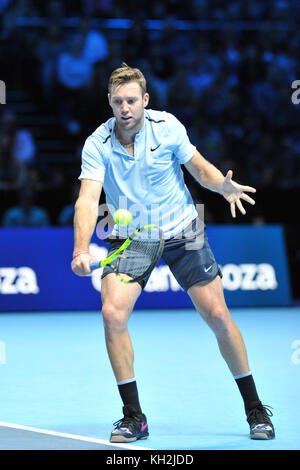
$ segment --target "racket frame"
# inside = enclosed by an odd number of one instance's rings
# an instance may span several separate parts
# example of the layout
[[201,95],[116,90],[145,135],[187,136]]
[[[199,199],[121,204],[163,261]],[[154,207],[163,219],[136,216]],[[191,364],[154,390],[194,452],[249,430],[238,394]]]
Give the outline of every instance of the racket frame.
[[158,229],[160,236],[159,246],[156,257],[145,272],[141,275],[135,278],[129,278],[127,279],[122,276],[122,273],[118,273],[117,268],[113,268],[116,275],[119,280],[125,283],[137,282],[147,275],[153,268],[160,258],[163,251],[164,246],[164,242],[163,233],[161,229],[154,224],[148,224],[143,227],[134,231],[132,235],[130,235],[118,249],[108,257],[99,262],[92,262],[91,265],[92,269],[96,269],[104,267],[111,264],[115,260],[118,258],[121,258],[122,254],[130,245],[137,236],[142,232],[146,230],[150,230],[154,228]]

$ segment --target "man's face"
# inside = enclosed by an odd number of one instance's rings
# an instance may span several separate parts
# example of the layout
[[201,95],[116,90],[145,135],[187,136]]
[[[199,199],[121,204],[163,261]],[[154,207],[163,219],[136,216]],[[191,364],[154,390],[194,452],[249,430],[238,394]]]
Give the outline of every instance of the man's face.
[[133,81],[122,85],[112,88],[111,93],[108,95],[109,103],[113,111],[114,116],[116,119],[117,125],[120,131],[138,132],[143,125],[144,119],[144,109],[147,105],[149,100],[149,96],[146,92],[143,96],[140,85],[136,82]]

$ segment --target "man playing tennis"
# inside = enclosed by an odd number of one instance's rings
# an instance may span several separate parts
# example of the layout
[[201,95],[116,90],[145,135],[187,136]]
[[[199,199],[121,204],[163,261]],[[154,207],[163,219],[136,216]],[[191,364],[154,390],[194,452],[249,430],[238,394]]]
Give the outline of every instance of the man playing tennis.
[[[124,64],[110,75],[108,87],[108,98],[114,117],[98,127],[85,143],[82,153],[81,190],[75,206],[74,229],[75,236],[72,269],[78,275],[84,276],[91,273],[89,264],[95,259],[89,252],[89,244],[96,225],[100,195],[103,186],[107,202],[117,209],[119,198],[126,197],[129,209],[133,203],[143,206],[159,205],[166,208],[181,207],[182,211],[176,211],[171,223],[164,224],[157,220],[164,232],[165,244],[162,257],[169,266],[177,281],[190,297],[196,309],[215,334],[220,351],[230,370],[241,394],[245,406],[246,418],[250,427],[250,437],[254,439],[270,439],[275,437],[274,428],[270,419],[271,411],[261,403],[248,362],[246,349],[242,336],[225,303],[221,278],[222,274],[210,248],[205,232],[197,222],[197,213],[190,194],[184,182],[183,175],[180,165],[184,165],[200,185],[223,196],[229,203],[232,217],[236,217],[236,208],[245,215],[242,200],[254,205],[254,201],[246,192],[255,193],[254,188],[233,182],[231,169],[225,176],[214,166],[207,161],[189,141],[185,128],[174,116],[168,113],[146,109],[149,101],[149,96],[146,90],[146,81],[141,71]],[[102,302],[102,312],[107,350],[122,401],[124,417],[115,423],[110,438],[111,442],[124,442],[147,438],[149,434],[147,419],[141,408],[133,365],[134,354],[127,326],[129,317],[140,294],[149,276],[140,282],[125,284],[119,281],[109,267],[103,269],[101,290]],[[111,244],[109,253],[118,248],[122,242],[116,238]],[[202,242],[191,249],[186,249],[188,244],[202,237]]]

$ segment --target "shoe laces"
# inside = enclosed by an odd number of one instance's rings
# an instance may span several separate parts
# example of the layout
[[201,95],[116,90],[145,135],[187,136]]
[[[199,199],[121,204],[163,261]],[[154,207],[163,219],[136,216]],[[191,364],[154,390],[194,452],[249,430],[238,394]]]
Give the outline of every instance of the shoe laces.
[[130,423],[131,423],[131,418],[127,417],[124,417],[113,423],[113,425],[117,428],[122,428],[120,427],[128,428]]
[[131,425],[132,427],[133,421],[134,421],[136,425],[139,421],[139,416],[137,415],[131,414],[133,415],[127,415],[115,422],[113,425],[114,426],[118,428],[122,427],[127,428],[131,427],[129,426]]
[[248,412],[247,416],[247,420],[252,423],[257,422],[263,423],[265,422],[269,423],[270,422],[269,418],[273,416],[271,409],[273,409],[272,407],[268,405],[264,405],[260,404]]

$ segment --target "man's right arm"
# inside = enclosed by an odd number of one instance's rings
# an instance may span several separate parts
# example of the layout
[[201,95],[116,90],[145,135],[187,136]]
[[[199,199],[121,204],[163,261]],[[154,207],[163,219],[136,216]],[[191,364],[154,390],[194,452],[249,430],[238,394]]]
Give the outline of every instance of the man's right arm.
[[90,273],[89,263],[96,259],[91,255],[89,253],[89,244],[94,231],[97,220],[99,202],[102,189],[102,184],[96,181],[87,179],[83,179],[81,182],[81,186],[79,196],[75,204],[74,227],[74,248],[73,255],[74,257],[71,266],[73,271],[78,275],[83,276]]

